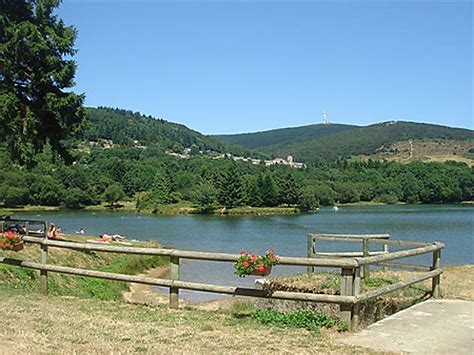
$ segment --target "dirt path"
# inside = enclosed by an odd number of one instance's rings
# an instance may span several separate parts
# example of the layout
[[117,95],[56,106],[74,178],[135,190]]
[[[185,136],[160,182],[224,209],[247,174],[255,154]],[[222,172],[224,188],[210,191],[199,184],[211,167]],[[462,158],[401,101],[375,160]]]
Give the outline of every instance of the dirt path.
[[[124,300],[129,303],[151,305],[164,305],[169,303],[169,299],[167,295],[154,291],[150,285],[139,284],[135,283],[130,283],[129,291],[123,293]],[[146,276],[158,278],[164,278],[168,274],[170,270],[170,266],[169,265],[149,270],[145,273],[139,276]],[[183,304],[184,300],[180,300],[180,305]]]
[[[167,294],[155,292],[150,285],[131,283],[128,292],[124,292],[123,296],[125,301],[129,303],[151,305],[167,305],[169,302],[169,298]],[[179,306],[188,306],[195,309],[209,311],[215,311],[221,309],[229,309],[239,298],[231,299],[209,301],[191,304],[190,302],[184,299],[179,299]],[[170,268],[169,266],[163,266],[158,268],[152,269],[140,276],[146,276],[158,278],[162,278],[169,274]]]

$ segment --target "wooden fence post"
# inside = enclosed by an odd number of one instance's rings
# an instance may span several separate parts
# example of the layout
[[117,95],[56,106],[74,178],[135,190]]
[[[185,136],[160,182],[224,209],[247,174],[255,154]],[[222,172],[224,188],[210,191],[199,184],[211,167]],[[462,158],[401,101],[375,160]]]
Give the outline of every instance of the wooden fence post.
[[[354,269],[342,268],[341,279],[341,295],[346,296],[353,296],[356,294],[358,295],[360,287],[360,268]],[[345,322],[347,326],[349,331],[355,331],[359,320],[359,305],[357,304],[353,305],[349,304],[340,304],[340,319]]]
[[[359,324],[359,314],[360,308],[359,303],[357,303],[352,306],[351,317],[351,331],[356,331]],[[353,284],[352,291],[352,295],[358,297],[360,293],[360,268],[356,268],[354,271]]]
[[[369,240],[365,238],[363,240],[363,256],[364,258],[369,257]],[[363,269],[363,277],[364,279],[368,279],[369,277],[369,264],[364,264]]]
[[[438,275],[432,278],[432,297],[435,298],[439,298],[440,296],[440,275]],[[433,251],[433,259],[432,270],[436,270],[440,268],[441,266],[441,250],[437,250]]]
[[[180,258],[175,256],[171,256],[170,260],[171,262],[171,267],[170,274],[172,281],[179,280],[179,270]],[[170,308],[175,309],[177,309],[179,305],[179,288],[177,287],[173,287],[173,285],[170,289],[169,304]]]
[[[389,252],[389,248],[388,244],[383,244],[383,249],[384,253],[388,253]],[[387,266],[383,266],[382,270],[383,269],[385,271],[389,270],[388,269]]]
[[[48,293],[48,274],[46,270],[40,270],[40,289],[42,294],[45,295]],[[48,246],[44,244],[40,244],[41,252],[41,263],[43,264],[47,264],[48,260]]]
[[[314,250],[316,241],[314,239],[312,235],[308,235],[307,246],[307,257],[309,258],[313,258],[314,256]],[[307,273],[313,273],[314,271],[314,266],[307,266]]]

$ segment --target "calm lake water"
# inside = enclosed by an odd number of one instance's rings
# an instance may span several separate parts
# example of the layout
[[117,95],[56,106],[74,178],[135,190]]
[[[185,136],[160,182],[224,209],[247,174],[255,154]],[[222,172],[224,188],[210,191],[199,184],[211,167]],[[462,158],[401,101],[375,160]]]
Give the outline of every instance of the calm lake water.
[[[276,248],[279,255],[286,256],[306,256],[307,234],[312,232],[357,234],[362,233],[389,233],[391,239],[422,241],[442,241],[447,245],[442,254],[442,264],[447,265],[474,263],[473,242],[474,206],[391,206],[341,207],[337,212],[328,207],[315,214],[283,216],[142,216],[117,212],[104,213],[74,212],[15,214],[14,217],[24,217],[50,221],[61,227],[64,233],[72,234],[80,228],[84,228],[87,235],[98,235],[103,233],[124,235],[131,239],[159,241],[162,245],[180,249],[189,250],[237,253],[243,250],[260,254],[270,247]],[[233,274],[232,264],[200,261],[182,260],[181,279],[198,282],[208,282],[225,285],[253,286],[254,277],[240,278]],[[181,291],[182,296],[193,301],[200,301],[222,297],[214,294]],[[357,244],[342,245],[331,242],[320,243],[319,250],[332,251],[352,250]],[[304,272],[304,268],[299,267],[277,266],[271,275],[285,275]],[[406,262],[420,261],[430,263],[430,257],[423,257],[407,259]]]

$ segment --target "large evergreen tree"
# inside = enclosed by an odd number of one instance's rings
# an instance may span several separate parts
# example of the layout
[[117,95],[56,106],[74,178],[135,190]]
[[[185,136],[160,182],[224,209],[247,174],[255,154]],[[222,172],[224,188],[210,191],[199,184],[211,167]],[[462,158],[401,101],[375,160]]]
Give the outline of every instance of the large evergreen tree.
[[282,181],[280,190],[281,192],[281,202],[287,204],[288,206],[297,204],[300,198],[301,193],[301,189],[299,185],[293,175],[289,173],[286,178]]
[[58,6],[61,0],[0,0],[0,141],[6,142],[12,158],[24,164],[31,165],[35,154],[42,150],[45,144],[49,143],[54,150],[67,160],[72,159],[64,145],[64,140],[81,130],[81,123],[84,117],[83,102],[84,96],[66,90],[74,85],[74,77],[76,69],[76,62],[70,58],[77,52],[74,46],[77,33],[74,27],[66,25],[52,13]]
[[229,208],[237,206],[241,204],[243,196],[243,185],[241,175],[237,168],[235,163],[231,163],[231,165],[223,172],[219,176],[217,180],[218,199],[219,203],[225,207],[229,207]]

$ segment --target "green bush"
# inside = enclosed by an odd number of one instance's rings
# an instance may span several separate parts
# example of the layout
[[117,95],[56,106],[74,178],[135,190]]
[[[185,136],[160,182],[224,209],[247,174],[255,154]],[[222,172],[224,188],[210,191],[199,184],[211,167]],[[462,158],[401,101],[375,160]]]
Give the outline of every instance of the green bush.
[[284,313],[271,310],[258,310],[251,316],[255,319],[264,324],[270,325],[299,328],[304,328],[313,331],[319,331],[321,327],[330,328],[336,326],[337,322],[324,312],[299,311],[288,313]]

